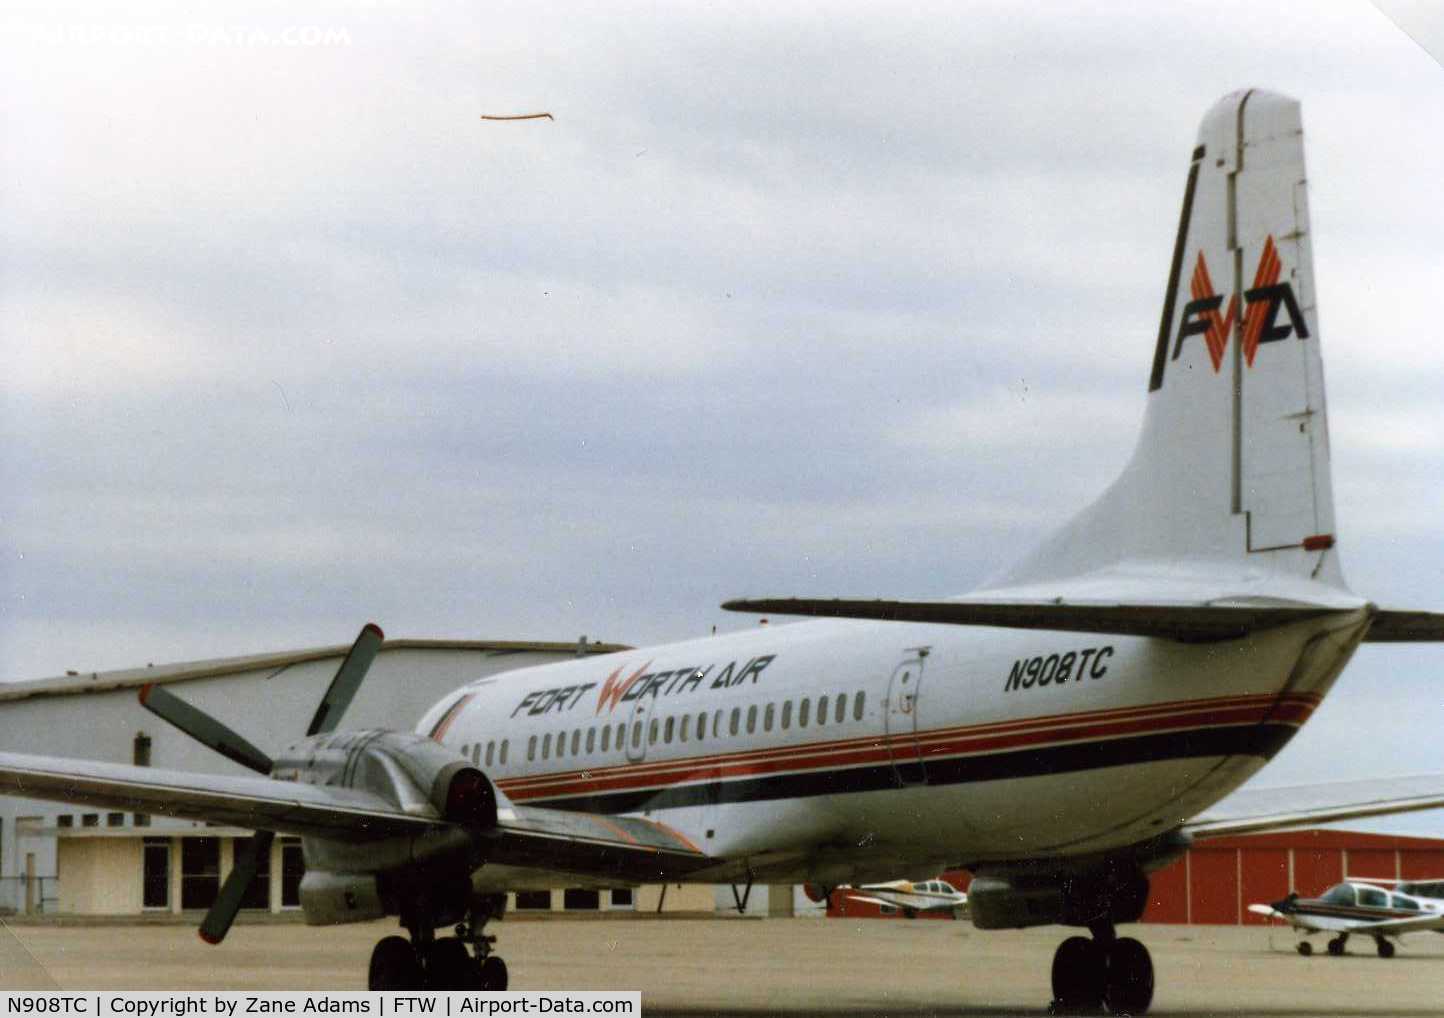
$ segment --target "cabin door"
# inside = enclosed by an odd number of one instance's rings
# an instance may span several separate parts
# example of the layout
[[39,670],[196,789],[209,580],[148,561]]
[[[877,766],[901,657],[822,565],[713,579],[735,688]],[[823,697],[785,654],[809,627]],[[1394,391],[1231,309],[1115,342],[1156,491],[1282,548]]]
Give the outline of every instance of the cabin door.
[[886,739],[896,782],[899,786],[926,784],[926,774],[917,737],[918,723],[918,695],[928,649],[920,648],[908,652],[908,656],[892,671],[884,707]]

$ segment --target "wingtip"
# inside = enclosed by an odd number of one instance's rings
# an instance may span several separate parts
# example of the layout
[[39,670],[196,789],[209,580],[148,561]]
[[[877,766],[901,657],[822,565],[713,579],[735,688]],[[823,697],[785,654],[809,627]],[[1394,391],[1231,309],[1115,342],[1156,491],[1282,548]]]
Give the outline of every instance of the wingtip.
[[154,683],[146,683],[139,688],[138,695],[138,700],[141,705],[145,705],[154,687]]
[[378,640],[384,641],[385,637],[381,627],[373,622],[368,622],[363,627],[362,633],[373,633]]

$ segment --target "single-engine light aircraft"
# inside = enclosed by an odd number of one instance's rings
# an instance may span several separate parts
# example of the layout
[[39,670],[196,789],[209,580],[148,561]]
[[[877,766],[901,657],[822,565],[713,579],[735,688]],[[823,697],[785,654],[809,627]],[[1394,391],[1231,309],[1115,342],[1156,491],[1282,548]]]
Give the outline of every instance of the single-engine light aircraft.
[[1013,567],[970,595],[942,600],[743,599],[724,606],[740,612],[834,617],[558,663],[476,680],[432,706],[413,731],[340,729],[340,719],[383,636],[367,626],[303,735],[271,754],[157,686],[142,693],[146,707],[258,775],[221,776],[0,753],[0,788],[17,795],[214,821],[256,830],[200,929],[209,942],[223,938],[276,830],[302,836],[306,866],[300,899],[311,924],[397,918],[406,935],[381,939],[370,958],[371,988],[505,988],[508,974],[485,927],[503,911],[506,891],[651,882],[810,883],[828,887],[886,880],[898,873],[970,869],[969,916],[982,930],[1060,924],[1087,930],[1063,941],[1052,962],[1052,996],[1060,1007],[1145,1012],[1155,976],[1148,949],[1115,929],[1141,918],[1152,872],[1180,856],[1194,839],[1444,805],[1444,776],[1291,790],[1286,799],[1236,790],[1282,748],[1313,713],[1361,642],[1444,639],[1444,615],[1381,609],[1345,586],[1335,530],[1319,319],[1298,103],[1251,89],[1226,96],[1206,113],[1191,151],[1137,445],[1121,476],[1089,507]]
[[[1248,911],[1287,923],[1301,935],[1297,945],[1298,953],[1307,957],[1313,953],[1313,947],[1307,937],[1314,934],[1334,933],[1327,943],[1328,954],[1343,956],[1349,935],[1356,934],[1373,937],[1378,955],[1390,959],[1396,952],[1392,941],[1407,933],[1426,931],[1444,932],[1444,900],[1424,896],[1404,889],[1413,885],[1391,880],[1370,880],[1348,879],[1329,888],[1316,898],[1302,898],[1296,892],[1273,904],[1251,904]],[[1392,892],[1376,885],[1380,883],[1398,884]]]
[[909,920],[924,912],[949,912],[955,919],[967,917],[967,894],[959,891],[950,883],[940,878],[923,881],[898,880],[849,888],[839,888],[851,900],[878,905],[884,914],[902,913]]

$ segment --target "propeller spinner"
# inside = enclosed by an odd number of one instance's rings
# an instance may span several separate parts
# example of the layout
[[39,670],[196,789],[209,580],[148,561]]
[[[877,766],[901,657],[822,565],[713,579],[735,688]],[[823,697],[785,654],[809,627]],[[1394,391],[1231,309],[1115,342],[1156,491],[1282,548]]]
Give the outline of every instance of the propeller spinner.
[[[223,756],[266,776],[271,773],[274,763],[268,755],[221,722],[156,685],[150,683],[140,689],[139,700],[143,707]],[[363,627],[324,694],[306,732],[307,736],[333,731],[338,726],[385,639],[381,628],[370,622]],[[261,861],[269,855],[275,832],[258,829],[237,855],[234,866],[200,926],[199,935],[206,943],[219,944],[233,923],[246,893],[258,874]]]

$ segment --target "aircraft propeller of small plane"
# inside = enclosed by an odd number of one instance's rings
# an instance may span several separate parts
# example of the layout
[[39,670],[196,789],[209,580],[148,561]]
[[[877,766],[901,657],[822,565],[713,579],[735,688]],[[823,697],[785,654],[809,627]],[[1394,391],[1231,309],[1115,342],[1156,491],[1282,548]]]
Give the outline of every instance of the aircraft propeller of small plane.
[[838,887],[851,900],[878,905],[885,914],[900,912],[907,918],[914,918],[921,913],[934,912],[948,912],[956,919],[967,917],[967,894],[958,890],[950,883],[939,878],[924,881],[897,880],[888,882],[862,885],[856,888]]
[[[145,705],[253,774],[197,773],[0,752],[0,790],[11,795],[221,823],[257,831],[200,929],[208,942],[224,937],[276,831],[301,837],[306,868],[299,895],[308,924],[323,925],[395,917],[402,931],[375,944],[367,982],[372,989],[505,989],[509,976],[485,927],[503,914],[507,892],[652,883],[864,885],[905,873],[972,872],[965,908],[980,930],[1062,924],[1088,933],[1064,938],[1050,966],[1056,1008],[1142,1014],[1152,1002],[1155,969],[1146,946],[1116,930],[1144,914],[1151,876],[1201,839],[1444,806],[1444,774],[1279,790],[1241,789],[1311,717],[1361,643],[1444,640],[1444,614],[1381,608],[1346,585],[1335,527],[1327,413],[1299,104],[1253,89],[1225,96],[1206,113],[1191,151],[1137,442],[1123,473],[1089,506],[1005,572],[966,596],[926,599],[743,598],[723,605],[738,612],[826,617],[512,671],[468,682],[428,709],[412,729],[343,730],[338,724],[382,638],[367,626],[304,735],[271,718],[279,748],[269,753],[156,685],[141,692]],[[1382,938],[1426,920],[1422,903],[1417,918],[1370,916],[1348,930]],[[1415,913],[1386,891],[1348,886],[1350,909],[1379,894],[1393,911]],[[1270,907],[1298,914],[1301,901]]]
[[[1444,890],[1444,881],[1403,882],[1390,879],[1346,879],[1313,898],[1304,898],[1295,892],[1272,904],[1250,904],[1250,912],[1286,923],[1301,935],[1296,951],[1306,957],[1313,953],[1313,946],[1307,938],[1312,935],[1331,933],[1326,949],[1331,956],[1343,956],[1350,935],[1373,937],[1379,957],[1390,958],[1395,954],[1394,940],[1406,934],[1423,931],[1444,932],[1444,898],[1426,896],[1420,890]],[[1378,884],[1394,884],[1392,891]]]

